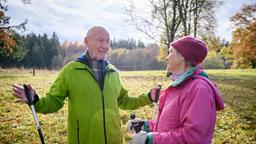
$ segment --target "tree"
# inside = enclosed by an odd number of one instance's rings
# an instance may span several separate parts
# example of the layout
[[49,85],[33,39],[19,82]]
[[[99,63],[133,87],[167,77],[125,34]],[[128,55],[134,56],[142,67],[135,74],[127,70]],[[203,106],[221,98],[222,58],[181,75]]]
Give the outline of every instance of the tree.
[[255,4],[247,5],[243,5],[243,6],[240,12],[236,13],[235,15],[231,17],[231,21],[233,22],[235,26],[235,30],[233,32],[233,40],[232,45],[234,61],[233,66],[235,68],[255,68],[256,66],[256,2]]
[[222,4],[221,1],[201,0],[179,0],[178,3],[179,17],[180,15],[182,26],[182,30],[183,35],[192,35],[192,33],[194,37],[198,37],[198,33],[199,31],[201,35],[205,34],[206,31],[208,33],[206,34],[213,33],[215,26],[215,20],[214,15],[215,13],[214,8],[217,7]]
[[[76,59],[78,57],[83,53],[87,50],[86,49],[84,45],[85,44],[80,44],[80,43],[76,41],[77,42],[73,42],[65,40],[61,45],[60,54],[61,54],[63,59],[61,65],[62,63],[62,65],[67,63],[71,61]],[[61,58],[59,55],[57,58]]]
[[[168,53],[168,49],[165,44],[161,43],[160,42],[159,53],[157,56],[157,58],[158,62],[162,63],[160,62],[165,62],[165,58],[167,57]],[[160,40],[161,41],[165,40],[163,38],[163,35]]]
[[[26,45],[29,51],[24,60],[23,63],[26,67],[49,68],[48,69],[54,68],[51,66],[53,66],[56,68],[58,68],[57,64],[63,64],[59,62],[56,61],[60,61],[60,59],[64,57],[64,51],[65,50],[61,49],[59,41],[56,33],[54,32],[50,38],[45,34],[42,35],[44,36],[33,34],[33,33],[26,36]],[[54,64],[53,62],[54,56],[55,57]]]
[[11,17],[5,15],[5,14],[8,10],[8,7],[3,4],[4,1],[1,0],[0,3],[0,56],[9,55],[12,53],[13,53],[13,47],[15,46],[16,42],[14,38],[13,39],[13,34],[14,30],[25,30],[25,26],[27,22],[27,20],[24,22],[18,25],[13,25],[12,27],[9,23],[9,21]]
[[31,66],[33,67],[40,68],[47,66],[45,64],[45,60],[46,60],[44,56],[44,52],[43,52],[44,50],[43,49],[44,47],[36,41],[36,42],[33,43],[32,49],[31,60],[30,58],[31,62]]
[[202,38],[203,40],[206,44],[208,48],[208,53],[206,59],[203,63],[203,66],[206,68],[216,68],[214,69],[221,68],[225,68],[226,64],[225,64],[226,62],[224,58],[224,56],[222,56],[220,52],[223,47],[222,40],[221,42],[220,38],[214,35],[210,34],[206,35],[205,34]]
[[202,37],[203,41],[206,43],[209,50],[212,51],[217,54],[218,53],[221,51],[222,47],[222,42],[219,37],[217,37],[214,35],[206,35]]
[[12,49],[12,53],[8,53],[6,49],[2,49],[0,52],[0,67],[5,67],[16,66],[20,65],[21,62],[28,52],[28,48],[27,50],[25,43],[25,39],[23,35],[22,37],[20,34],[13,32],[13,39],[15,40],[15,44]]
[[231,64],[232,66],[233,60],[233,52],[231,46],[232,45],[227,45],[229,44],[223,46],[225,47],[222,48],[220,53],[223,57],[224,59],[222,60],[226,62],[223,63],[225,64],[225,68],[230,68]]
[[124,48],[113,49],[115,50],[110,51],[109,56],[109,61],[113,64],[119,69],[124,70],[148,70],[159,69],[163,68],[160,64],[156,59],[156,55],[158,55],[158,51],[159,49],[157,45],[153,44],[152,43],[149,47],[142,49],[143,48],[137,49],[133,49],[129,50]]
[[113,40],[110,40],[110,47],[114,49],[119,48],[133,49],[138,48],[145,48],[145,47],[144,43],[140,40],[138,40],[137,44],[136,42],[133,38],[129,39],[124,39],[116,40],[114,37]]
[[52,60],[51,63],[52,68],[56,69],[60,69],[63,65],[62,66],[63,62],[63,58],[64,59],[62,55],[58,54],[60,55],[55,55]]
[[204,68],[209,69],[221,69],[225,68],[225,65],[223,64],[222,57],[220,54],[217,54],[213,51],[209,51],[207,55],[207,57],[203,63],[202,64]]
[[137,48],[145,48],[145,46],[143,42],[139,39],[137,43]]
[[180,24],[180,18],[178,17],[177,10],[177,0],[168,1],[166,0],[161,0],[157,1],[153,0],[150,0],[151,10],[152,8],[151,15],[151,19],[148,19],[140,16],[141,13],[140,13],[136,11],[136,7],[131,3],[130,7],[126,9],[126,12],[130,19],[129,21],[140,31],[142,32],[157,42],[160,42],[157,37],[159,37],[158,31],[159,32],[164,35],[164,38],[162,42],[169,47],[169,43],[174,40],[176,32]]
[[[202,34],[206,32],[213,32],[215,24],[214,19],[214,8],[220,4],[220,3],[210,0],[149,0],[151,8],[151,18],[149,19],[141,16],[141,11],[140,13],[136,11],[136,8],[132,2],[131,3],[130,7],[126,9],[126,14],[130,17],[129,21],[139,30],[154,40],[165,44],[167,48],[169,48],[169,44],[175,39],[179,37],[191,34],[194,34],[196,37],[198,33]],[[202,32],[197,32],[200,30]],[[161,37],[161,41],[159,40]]]

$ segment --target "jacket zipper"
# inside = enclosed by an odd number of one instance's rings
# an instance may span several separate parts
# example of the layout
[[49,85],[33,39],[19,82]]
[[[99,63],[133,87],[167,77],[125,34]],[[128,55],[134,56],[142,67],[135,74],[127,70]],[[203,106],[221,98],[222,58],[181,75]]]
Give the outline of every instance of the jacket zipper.
[[102,87],[101,91],[102,99],[102,104],[103,114],[102,112],[103,116],[103,121],[104,135],[105,144],[109,143],[107,141],[107,137],[106,133],[107,135],[106,127],[106,123],[105,108],[105,104],[103,91],[104,87],[105,79],[108,72],[107,70],[105,74],[104,73],[104,78]]
[[77,120],[77,136],[78,144],[80,144],[79,131],[79,120]]
[[[101,89],[100,87],[100,84],[99,87],[101,90],[102,102],[102,107],[103,113],[102,111],[103,115],[103,123],[104,137],[104,143],[107,144],[106,128],[106,124],[105,119],[106,121],[105,114],[105,104],[104,100],[103,89]],[[95,80],[96,82],[97,80],[91,72],[91,71],[88,70],[89,69],[83,68],[76,68],[76,70],[86,70],[90,73]],[[106,77],[106,75],[108,72],[108,70],[105,75]],[[103,88],[104,88],[104,82],[103,84]],[[105,79],[105,77],[103,78]],[[103,81],[105,82],[105,80]]]
[[104,99],[103,90],[102,93],[102,101],[103,115],[103,124],[104,132],[104,136],[105,144],[107,144],[107,138],[106,133],[106,129],[105,116],[105,108]]

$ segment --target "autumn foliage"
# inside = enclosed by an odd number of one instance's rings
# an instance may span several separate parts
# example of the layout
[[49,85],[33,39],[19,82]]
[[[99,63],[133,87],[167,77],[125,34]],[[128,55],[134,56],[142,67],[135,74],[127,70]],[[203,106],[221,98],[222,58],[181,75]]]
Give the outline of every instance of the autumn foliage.
[[252,4],[254,5],[243,5],[243,6],[240,12],[231,17],[231,21],[234,22],[236,28],[233,32],[233,41],[232,45],[234,60],[233,67],[236,68],[255,68],[256,66],[256,4]]
[[9,18],[5,16],[4,10],[5,11],[4,7],[1,4],[0,7],[1,5],[0,14],[0,48],[2,49],[6,49],[7,53],[12,53],[13,51],[13,46],[15,45],[15,41],[12,35],[9,31],[10,27],[5,27],[4,25],[8,24],[8,22]]

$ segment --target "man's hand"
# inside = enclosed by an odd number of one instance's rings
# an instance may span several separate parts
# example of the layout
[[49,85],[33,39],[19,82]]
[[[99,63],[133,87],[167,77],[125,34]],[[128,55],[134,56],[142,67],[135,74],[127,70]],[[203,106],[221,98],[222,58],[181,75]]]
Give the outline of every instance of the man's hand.
[[[26,96],[24,88],[21,86],[14,84],[12,89],[13,93],[13,95],[19,98],[19,101],[26,103],[28,103],[28,100]],[[30,90],[31,95],[32,99],[33,102],[35,98],[35,91],[31,85],[28,85],[28,87]]]
[[134,118],[136,119],[130,119],[128,122],[128,130],[132,133],[139,132],[139,131],[144,129],[144,121],[143,120],[139,118]]
[[141,131],[138,133],[133,135],[132,138],[131,143],[134,144],[145,144],[147,137],[147,133],[145,131]]

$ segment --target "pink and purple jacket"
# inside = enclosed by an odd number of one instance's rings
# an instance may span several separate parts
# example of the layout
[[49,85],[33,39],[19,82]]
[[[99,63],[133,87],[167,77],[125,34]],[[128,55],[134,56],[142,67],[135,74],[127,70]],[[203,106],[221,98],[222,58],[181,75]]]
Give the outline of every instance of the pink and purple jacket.
[[200,71],[198,68],[193,73],[184,79],[179,85],[175,86],[171,86],[164,90],[161,94],[159,99],[158,116],[156,121],[152,120],[151,121],[147,121],[150,131],[148,134],[153,144],[187,144],[185,143],[194,144],[210,144],[213,137],[216,121],[216,111],[224,109],[224,103],[216,87],[210,80],[205,77],[199,75]]

